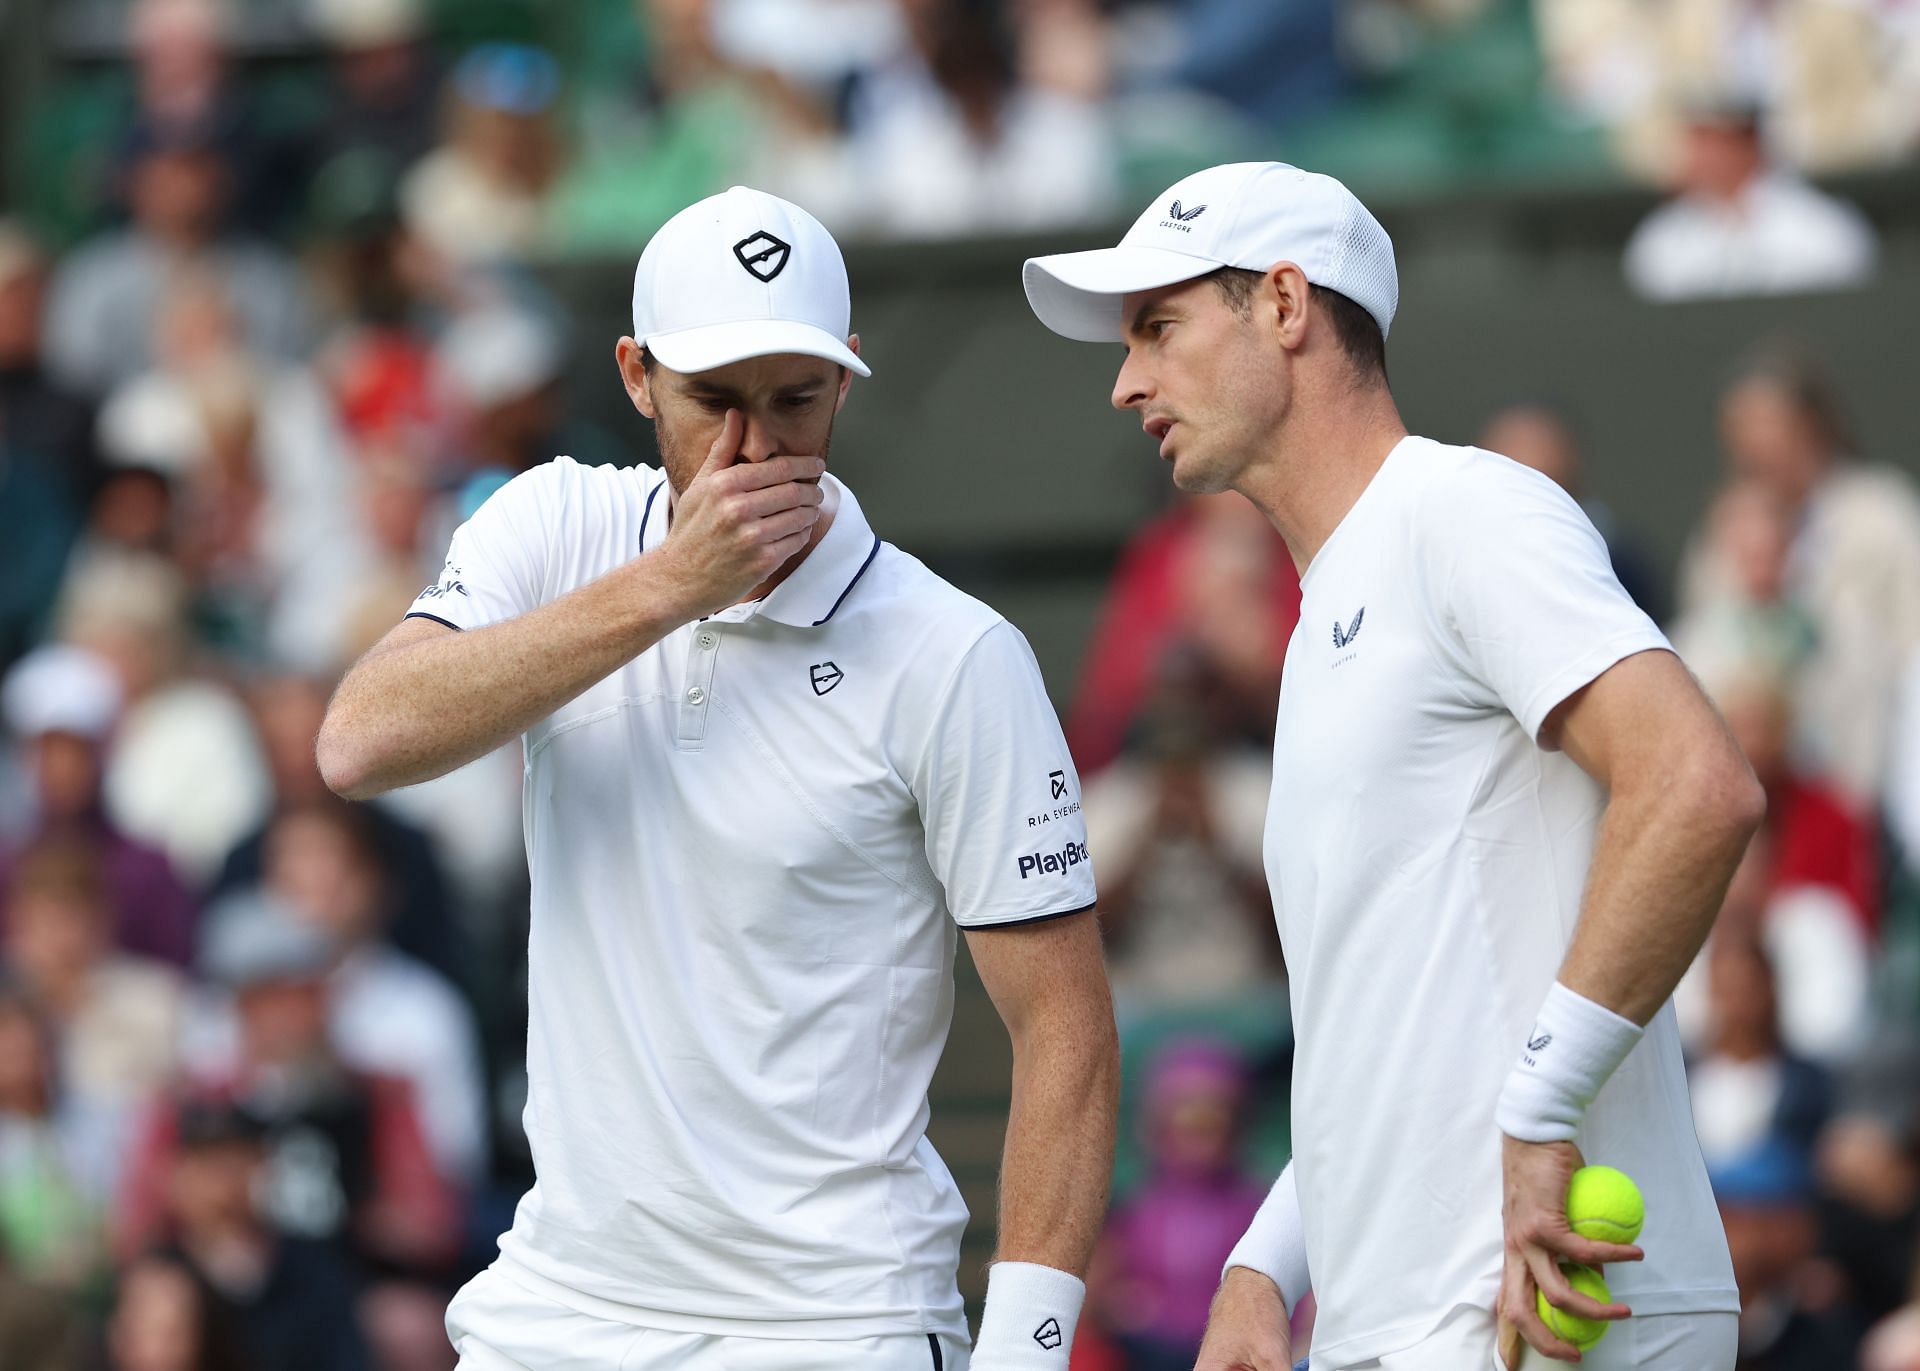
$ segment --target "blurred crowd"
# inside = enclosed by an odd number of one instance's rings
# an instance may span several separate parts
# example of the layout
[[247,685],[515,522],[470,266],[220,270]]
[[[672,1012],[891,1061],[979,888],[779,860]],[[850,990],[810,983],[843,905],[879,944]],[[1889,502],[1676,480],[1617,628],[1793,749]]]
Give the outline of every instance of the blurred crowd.
[[[1190,166],[1252,149],[1400,146],[1384,123],[1522,156],[1488,121],[1591,137],[1675,193],[1626,249],[1628,283],[1659,299],[1859,283],[1875,268],[1873,228],[1802,175],[1896,162],[1915,151],[1920,8],[1887,0],[1288,0],[587,0],[568,6],[380,0],[136,0],[54,6],[47,67],[25,121],[4,130],[10,186],[0,241],[0,1357],[8,1371],[448,1371],[439,1313],[457,1280],[486,1261],[529,1174],[521,1130],[526,897],[516,747],[363,807],[337,802],[318,779],[311,746],[332,683],[435,576],[451,529],[512,474],[564,452],[589,463],[636,456],[568,404],[569,330],[536,268],[568,252],[633,252],[671,211],[735,180],[787,193],[854,238],[1008,233],[1104,220]],[[1578,416],[1534,402],[1491,415],[1480,441],[1559,480],[1606,534],[1620,575],[1720,701],[1773,799],[1711,947],[1682,991],[1700,1127],[1742,1271],[1750,1368],[1920,1368],[1914,1265],[1920,1158],[1920,504],[1910,481],[1861,451],[1815,362],[1776,348],[1746,359],[1718,402],[1726,477],[1671,588],[1628,528],[1584,489]],[[1125,548],[1069,711],[1128,1054],[1128,1130],[1076,1365],[1157,1369],[1191,1356],[1220,1261],[1286,1155],[1287,991],[1259,854],[1275,693],[1300,596],[1275,533],[1244,500],[1182,500]]]

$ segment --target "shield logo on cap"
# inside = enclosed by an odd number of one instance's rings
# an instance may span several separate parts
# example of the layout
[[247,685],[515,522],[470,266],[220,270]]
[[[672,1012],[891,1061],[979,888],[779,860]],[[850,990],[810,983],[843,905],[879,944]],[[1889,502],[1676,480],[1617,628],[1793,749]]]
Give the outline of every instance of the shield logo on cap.
[[764,282],[769,282],[779,275],[788,262],[791,252],[791,245],[766,231],[760,231],[734,244],[733,249],[734,255],[749,273]]

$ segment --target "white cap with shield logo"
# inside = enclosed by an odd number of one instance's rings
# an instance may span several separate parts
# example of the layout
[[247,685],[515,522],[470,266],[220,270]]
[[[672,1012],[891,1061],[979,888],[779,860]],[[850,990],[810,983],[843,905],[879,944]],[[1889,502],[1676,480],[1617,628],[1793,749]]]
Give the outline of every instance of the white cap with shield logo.
[[664,366],[682,373],[702,372],[760,355],[797,354],[826,358],[865,378],[871,371],[849,348],[850,296],[845,264],[836,242],[819,221],[796,205],[765,192],[738,186],[682,209],[655,234],[643,252],[636,269],[633,298],[634,338]]
[[1243,162],[1212,167],[1176,182],[1143,212],[1116,247],[1038,257],[1025,262],[1023,281],[1029,302],[1042,322],[1061,335],[1086,342],[1123,340],[1122,300],[1126,294],[1166,287],[1228,267],[1264,272],[1283,260],[1296,264],[1311,285],[1342,294],[1367,310],[1387,335],[1397,306],[1398,286],[1391,239],[1363,204],[1337,179],[1277,162]]

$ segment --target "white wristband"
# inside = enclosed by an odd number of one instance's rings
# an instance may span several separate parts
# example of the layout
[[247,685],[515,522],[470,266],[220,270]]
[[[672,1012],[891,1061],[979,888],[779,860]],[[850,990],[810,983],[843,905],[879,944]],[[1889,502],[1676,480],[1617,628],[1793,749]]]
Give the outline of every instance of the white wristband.
[[1077,1321],[1085,1296],[1085,1282],[1069,1273],[1038,1264],[1019,1262],[998,1262],[989,1267],[987,1296],[971,1363],[983,1371],[1063,1371],[1067,1367]]
[[1238,1265],[1265,1274],[1279,1289],[1290,1314],[1311,1287],[1302,1219],[1292,1162],[1288,1163],[1245,1233],[1229,1255],[1221,1274]]
[[1587,1109],[1604,1084],[1641,1039],[1645,1031],[1626,1018],[1554,981],[1519,1058],[1502,1089],[1496,1108],[1496,1123],[1502,1132],[1520,1141],[1537,1143],[1573,1140]]

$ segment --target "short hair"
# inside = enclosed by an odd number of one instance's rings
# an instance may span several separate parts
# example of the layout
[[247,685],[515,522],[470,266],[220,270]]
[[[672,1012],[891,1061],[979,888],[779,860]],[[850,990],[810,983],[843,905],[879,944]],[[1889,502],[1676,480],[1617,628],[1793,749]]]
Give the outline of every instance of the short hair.
[[[1386,380],[1385,339],[1378,323],[1366,309],[1344,294],[1310,283],[1310,294],[1315,303],[1327,312],[1342,350],[1363,378]],[[1223,266],[1208,275],[1230,307],[1243,317],[1249,313],[1254,293],[1265,272]]]
[[1781,336],[1763,340],[1738,361],[1728,386],[1729,391],[1758,384],[1778,391],[1818,432],[1837,454],[1857,451],[1856,437],[1849,415],[1829,370],[1798,341]]

